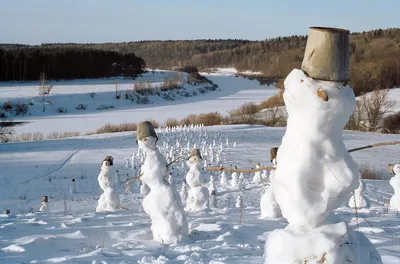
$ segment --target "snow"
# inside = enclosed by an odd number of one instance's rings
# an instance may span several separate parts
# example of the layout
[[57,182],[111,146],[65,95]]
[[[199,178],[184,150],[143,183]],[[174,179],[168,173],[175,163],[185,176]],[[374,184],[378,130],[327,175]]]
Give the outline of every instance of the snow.
[[187,162],[189,170],[186,176],[186,181],[190,188],[188,194],[186,202],[186,206],[185,210],[188,211],[197,212],[202,211],[209,210],[209,192],[203,185],[206,178],[205,173],[201,169],[202,158],[196,155],[190,157]]
[[[250,101],[258,103],[276,94],[279,90],[273,86],[261,85],[256,81],[217,73],[204,75],[218,85],[217,90],[207,92],[203,94],[199,93],[193,97],[177,96],[174,101],[165,100],[159,97],[149,96],[149,104],[137,104],[124,99],[124,91],[133,87],[133,80],[119,80],[120,87],[123,92],[120,100],[113,98],[115,91],[114,80],[102,79],[67,81],[54,82],[54,87],[45,100],[52,101],[52,105],[46,105],[46,111],[42,113],[42,97],[38,95],[39,83],[35,82],[22,84],[18,83],[2,83],[0,87],[0,101],[7,100],[14,102],[27,103],[32,100],[34,104],[30,109],[28,115],[10,117],[15,121],[25,121],[29,123],[14,128],[17,133],[38,132],[48,133],[53,132],[78,131],[84,133],[93,131],[108,123],[117,124],[125,122],[139,122],[151,119],[161,123],[165,122],[169,118],[182,119],[188,115],[215,112],[226,114],[230,110]],[[165,76],[173,76],[176,72],[162,71],[157,71],[155,75],[148,73],[134,82],[144,80],[154,86],[160,83]],[[67,113],[56,113],[58,107],[69,109]],[[75,110],[78,104],[87,105],[86,110]],[[202,87],[186,86],[186,91],[192,91]],[[113,109],[95,110],[106,105],[115,107]],[[89,95],[95,93],[94,99]]]
[[340,83],[315,80],[306,76],[302,70],[294,69],[285,80],[285,90],[283,96],[288,114],[288,121],[286,131],[276,156],[277,164],[275,175],[271,178],[272,186],[272,194],[280,208],[283,216],[288,222],[288,226],[284,229],[274,230],[267,238],[265,250],[266,255],[265,262],[288,264],[305,262],[342,264],[348,262],[354,263],[377,264],[382,263],[381,257],[373,245],[363,233],[352,230],[345,221],[333,215],[333,211],[348,201],[351,192],[359,186],[359,170],[351,155],[346,148],[342,138],[343,129],[354,109],[356,101],[353,91],[350,86],[344,86]]
[[370,203],[368,199],[363,195],[363,191],[365,188],[365,182],[361,180],[359,182],[359,186],[354,192],[350,199],[348,203],[350,208],[355,208],[359,209],[362,208],[366,208],[370,207]]
[[[191,230],[197,230],[197,234],[192,231],[189,241],[179,245],[162,245],[153,241],[150,217],[142,210],[142,198],[138,190],[131,195],[120,193],[121,204],[129,210],[106,213],[95,213],[100,190],[97,181],[100,161],[107,155],[114,156],[114,166],[123,176],[128,169],[124,167],[126,158],[137,152],[135,133],[126,132],[117,134],[87,136],[61,140],[4,144],[0,145],[0,208],[12,210],[10,216],[0,215],[0,250],[8,247],[16,251],[0,251],[0,260],[11,263],[16,259],[20,262],[31,262],[44,263],[52,261],[71,263],[135,263],[166,258],[169,263],[263,263],[265,236],[276,229],[286,228],[286,219],[260,219],[260,199],[263,187],[252,183],[251,176],[246,177],[246,188],[243,192],[243,220],[240,226],[240,210],[235,207],[235,200],[238,194],[237,188],[219,185],[220,172],[214,174],[217,190],[217,207],[212,207],[210,212],[187,213],[187,220]],[[397,242],[397,235],[400,231],[397,211],[387,207],[386,202],[394,192],[388,180],[365,180],[366,186],[362,193],[371,201],[371,207],[358,210],[359,231],[365,234],[373,243],[380,253],[384,264],[397,264],[400,260],[400,247]],[[225,164],[237,164],[239,168],[250,168],[256,163],[269,164],[269,149],[280,144],[286,128],[271,128],[259,126],[238,125],[234,126],[217,126],[203,128],[211,140],[219,131],[223,139],[229,137],[230,146],[224,149]],[[389,179],[390,175],[386,170],[387,164],[392,163],[398,159],[398,146],[385,146],[350,153],[358,165],[367,163],[378,170]],[[374,133],[365,133],[345,131],[343,137],[347,149],[378,142],[395,141],[399,136]],[[355,211],[347,206],[347,202],[334,211],[338,217],[348,223],[352,229],[356,229]],[[41,197],[48,194],[52,213],[36,214]],[[76,179],[77,193],[70,199],[69,188],[72,178]],[[82,238],[62,237],[63,234],[72,234],[78,231],[82,233]],[[31,242],[22,246],[20,238],[32,238]],[[158,145],[162,145],[166,138],[160,138]],[[68,213],[64,209],[64,199],[67,203]],[[186,146],[186,142],[183,137],[180,144]],[[33,207],[35,213],[28,213]],[[102,251],[103,233],[105,237]],[[22,247],[26,251],[18,252]],[[237,147],[232,146],[236,140]]]

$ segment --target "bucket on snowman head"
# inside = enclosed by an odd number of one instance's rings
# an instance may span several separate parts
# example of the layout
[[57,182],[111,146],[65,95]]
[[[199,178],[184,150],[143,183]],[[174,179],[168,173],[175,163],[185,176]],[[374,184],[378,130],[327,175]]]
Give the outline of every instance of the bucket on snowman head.
[[194,156],[198,156],[201,160],[202,158],[202,157],[199,149],[197,148],[193,148],[189,156],[189,158]]
[[42,198],[42,202],[46,202],[47,204],[48,200],[48,196],[43,196]]
[[102,163],[105,161],[107,161],[109,166],[113,166],[113,157],[111,156],[107,156],[103,159]]
[[337,28],[323,27],[310,27],[303,61],[301,66],[301,70],[306,73],[310,78],[321,80],[343,82],[347,83],[349,79],[349,30]]
[[273,159],[276,159],[278,150],[278,147],[274,147],[270,149],[270,160],[272,163]]
[[146,121],[139,123],[137,130],[136,138],[136,142],[138,142],[140,140],[141,140],[146,137],[151,137],[149,136],[156,138],[156,143],[158,140],[158,138],[153,126],[151,122],[147,121]]
[[5,209],[4,212],[4,214],[9,215],[10,214],[10,210],[9,209]]

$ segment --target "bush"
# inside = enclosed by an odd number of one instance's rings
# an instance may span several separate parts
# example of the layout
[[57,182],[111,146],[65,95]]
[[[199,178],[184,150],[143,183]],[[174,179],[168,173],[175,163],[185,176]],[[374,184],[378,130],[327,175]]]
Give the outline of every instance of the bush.
[[113,109],[114,107],[114,105],[101,105],[97,107],[96,110],[100,110]]
[[135,123],[121,123],[123,124],[115,125],[111,124],[107,124],[93,132],[88,133],[89,135],[92,134],[99,134],[112,133],[119,132],[132,131],[136,131],[137,129],[137,124]]
[[184,72],[191,74],[189,73],[196,73],[198,72],[198,68],[196,66],[192,65],[187,65],[183,67],[178,70]]
[[[150,95],[155,94],[155,90],[149,82],[141,80],[142,81],[135,82],[133,85],[133,91],[138,94],[141,95]],[[125,97],[127,100],[126,96],[125,94]]]
[[180,123],[177,119],[173,118],[168,118],[165,123],[165,126],[168,127],[175,127],[180,125]]
[[259,109],[263,109],[275,107],[279,106],[283,106],[284,105],[283,96],[283,91],[280,92],[280,93],[267,99],[267,100],[262,101],[259,105]]
[[259,107],[255,104],[252,102],[248,102],[250,103],[246,103],[240,106],[239,108],[231,110],[228,112],[230,116],[250,115],[257,113],[259,111]]
[[391,133],[395,134],[400,133],[400,111],[396,113],[388,116],[384,118],[383,123],[383,132],[386,133]]
[[360,168],[361,174],[361,179],[378,180],[384,180],[386,179],[383,174],[374,168],[370,168],[367,164],[361,164]]
[[23,115],[27,113],[28,109],[28,104],[20,103],[19,103],[14,106],[14,110],[16,115]]
[[193,114],[188,116],[181,121],[181,125],[192,125],[190,124],[197,125],[202,124],[205,126],[219,125],[223,122],[224,118],[220,113],[216,112],[212,112],[212,113],[203,114],[195,115]]
[[181,76],[178,76],[178,75],[173,78],[171,78],[171,79],[166,76],[165,75],[163,83],[160,86],[160,90],[162,91],[166,91],[170,90],[177,89],[181,88]]
[[12,110],[13,106],[13,105],[10,101],[6,100],[8,101],[4,101],[2,108],[4,111],[8,112]]
[[68,112],[66,108],[65,108],[60,107],[56,109],[56,112],[59,113],[67,113]]
[[78,110],[85,110],[87,106],[82,104],[80,104],[75,108]]
[[7,115],[3,112],[0,112],[0,118],[5,118],[6,116]]

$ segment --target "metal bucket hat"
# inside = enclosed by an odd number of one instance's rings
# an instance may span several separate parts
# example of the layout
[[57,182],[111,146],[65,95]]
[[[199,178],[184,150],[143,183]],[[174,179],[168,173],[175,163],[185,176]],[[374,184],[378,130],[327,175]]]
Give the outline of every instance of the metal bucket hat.
[[150,136],[156,138],[156,142],[158,141],[158,137],[151,122],[147,121],[145,121],[140,123],[139,123],[136,136],[136,142],[137,142],[142,139]]
[[278,147],[274,147],[270,149],[270,160],[272,163],[273,159],[274,159],[276,158],[278,150]]
[[197,148],[193,148],[189,156],[189,158],[194,156],[198,156],[201,160],[202,158],[202,157],[199,149]]
[[111,156],[106,156],[103,161],[104,163],[104,161],[108,161],[112,167],[113,165],[113,157]]
[[337,28],[321,27],[310,27],[303,61],[300,69],[307,74],[310,78],[328,81],[347,82],[349,79],[349,30]]

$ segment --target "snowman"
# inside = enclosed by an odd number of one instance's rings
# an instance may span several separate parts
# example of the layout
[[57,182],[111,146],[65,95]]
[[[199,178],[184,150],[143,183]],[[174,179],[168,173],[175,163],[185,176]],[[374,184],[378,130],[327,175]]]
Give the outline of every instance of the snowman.
[[284,229],[278,229],[269,234],[266,240],[265,263],[305,263],[311,256],[316,260],[311,263],[321,263],[340,264],[349,263],[382,264],[381,257],[372,244],[365,235],[350,228],[347,223],[337,218],[332,211],[348,201],[352,191],[359,186],[359,170],[346,148],[342,140],[343,129],[355,107],[356,101],[352,88],[347,85],[349,78],[349,30],[315,27],[310,29],[301,70],[295,68],[285,79],[283,97],[288,115],[287,126],[277,156],[278,165],[271,181],[272,193],[282,212],[283,217],[287,219],[289,225]]
[[103,192],[100,196],[98,201],[98,205],[96,208],[96,212],[114,211],[120,208],[120,200],[117,191],[114,187],[114,181],[113,176],[114,178],[113,167],[113,157],[108,156],[102,161],[101,171],[98,177],[98,181],[99,185]]
[[[262,178],[261,173],[263,172],[259,171],[256,171],[254,174],[253,179],[253,183],[255,183],[256,184],[261,182]],[[259,161],[256,165],[256,169],[259,169],[261,167]]]
[[246,186],[245,184],[245,180],[244,175],[243,173],[240,173],[237,186],[239,190],[244,190]]
[[[233,172],[231,175],[232,180],[231,181],[231,185],[232,187],[236,187],[238,184],[238,174],[237,172]],[[236,165],[234,166],[235,170],[237,170],[237,166]]]
[[390,207],[396,210],[400,210],[400,164],[394,164],[393,167],[392,172],[394,175],[390,180],[390,184],[393,188],[394,189],[394,193],[390,200]]
[[350,208],[354,208],[356,207],[359,209],[364,208],[368,208],[370,207],[370,203],[368,199],[362,193],[365,188],[365,182],[363,182],[360,178],[359,182],[359,186],[355,191],[354,189],[354,193],[351,197],[348,203]]
[[144,163],[141,169],[143,173],[139,179],[150,188],[150,192],[143,198],[142,205],[145,213],[149,215],[151,219],[151,229],[154,240],[164,244],[169,244],[178,242],[188,235],[188,225],[179,195],[175,189],[165,180],[169,173],[165,157],[161,154],[156,145],[158,138],[153,126],[150,122],[146,121],[138,124],[137,141],[139,148],[143,150],[145,155]]
[[49,211],[48,204],[48,196],[44,196],[43,195],[42,200],[41,206],[38,212],[43,213],[44,213]]
[[[276,201],[272,191],[271,184],[266,184],[264,188],[265,188],[260,201],[261,219],[268,218],[280,218],[282,217],[282,213],[280,208],[277,202]],[[276,158],[278,149],[277,147],[270,149],[270,159],[272,163],[274,168],[278,167],[277,166]],[[270,179],[273,179],[275,171],[273,169],[270,173]]]
[[203,185],[204,180],[205,176],[203,171],[200,169],[202,158],[201,154],[199,149],[194,148],[191,153],[187,162],[189,170],[186,176],[186,181],[190,188],[187,199],[186,206],[185,210],[189,211],[196,212],[209,209],[209,192]]
[[228,184],[228,180],[227,175],[225,171],[222,171],[221,173],[221,177],[220,182],[221,186],[227,186]]

